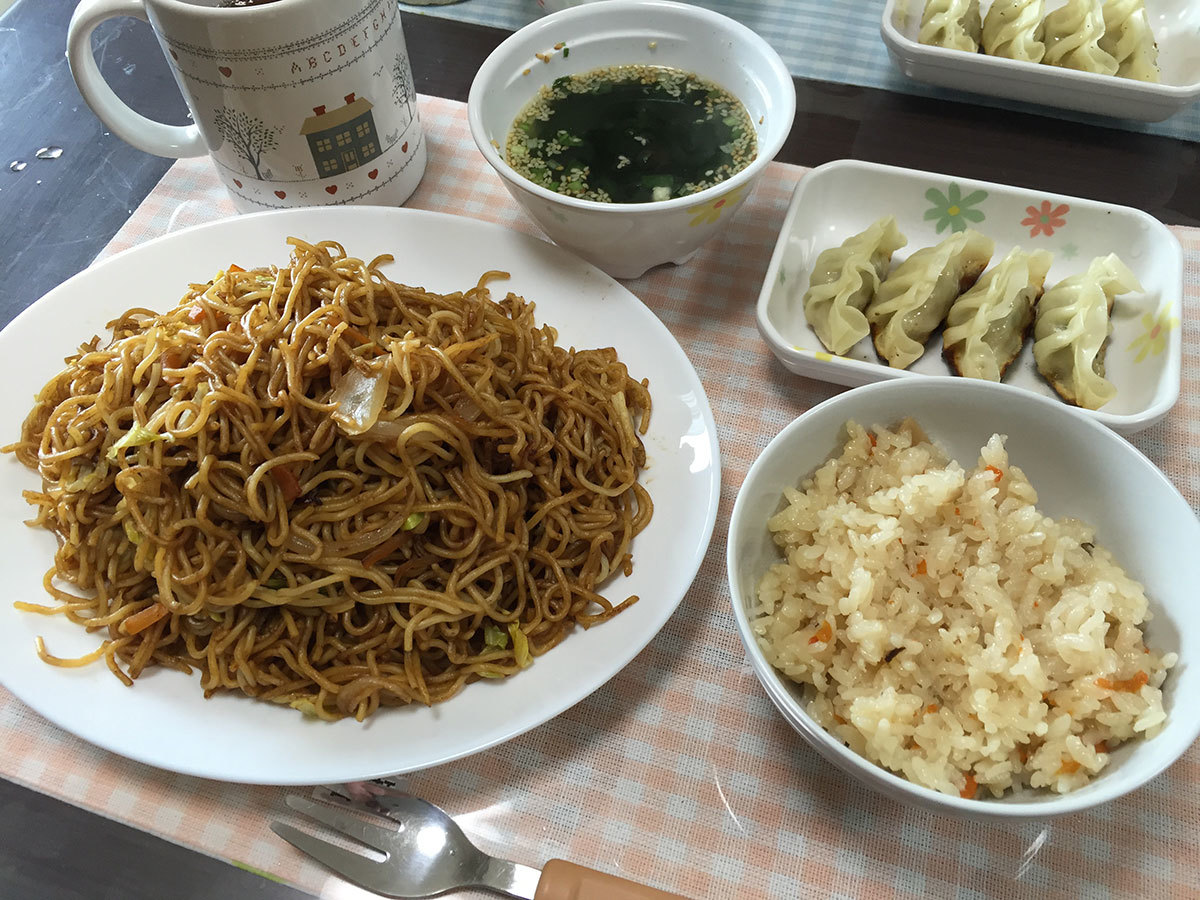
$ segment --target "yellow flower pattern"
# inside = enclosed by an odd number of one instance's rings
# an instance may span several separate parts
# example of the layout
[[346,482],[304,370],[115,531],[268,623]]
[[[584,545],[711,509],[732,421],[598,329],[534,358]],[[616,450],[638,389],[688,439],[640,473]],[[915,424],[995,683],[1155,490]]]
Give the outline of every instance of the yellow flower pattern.
[[737,188],[701,206],[692,208],[688,211],[694,214],[688,226],[693,227],[717,222],[726,211],[736,206],[745,188]]
[[1171,307],[1166,307],[1158,313],[1157,317],[1149,313],[1143,315],[1142,322],[1145,332],[1130,343],[1128,350],[1138,352],[1134,363],[1141,363],[1148,355],[1157,356],[1161,354],[1166,350],[1168,336],[1173,329],[1179,326],[1181,320],[1170,316]]

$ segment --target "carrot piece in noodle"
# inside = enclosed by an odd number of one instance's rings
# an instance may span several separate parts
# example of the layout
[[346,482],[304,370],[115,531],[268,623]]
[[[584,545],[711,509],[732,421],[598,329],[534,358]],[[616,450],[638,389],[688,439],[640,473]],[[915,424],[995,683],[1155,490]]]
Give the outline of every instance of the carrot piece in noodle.
[[156,603],[122,620],[120,628],[125,634],[136,635],[168,615],[169,611],[162,603]]

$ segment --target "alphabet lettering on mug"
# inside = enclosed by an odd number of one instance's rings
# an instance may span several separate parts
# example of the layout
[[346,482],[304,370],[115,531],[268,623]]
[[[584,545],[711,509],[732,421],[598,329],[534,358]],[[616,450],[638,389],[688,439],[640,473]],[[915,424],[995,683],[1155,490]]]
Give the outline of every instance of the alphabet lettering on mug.
[[[388,12],[386,8],[369,22],[361,31],[349,36],[349,43],[340,42],[320,52],[319,56],[310,56],[305,58],[308,70],[318,69],[332,64],[335,57],[341,58],[347,56],[351,48],[356,49],[367,48],[371,47],[372,32],[378,33],[385,28],[388,22]],[[300,62],[293,62],[290,68],[291,74],[297,74],[306,70]]]

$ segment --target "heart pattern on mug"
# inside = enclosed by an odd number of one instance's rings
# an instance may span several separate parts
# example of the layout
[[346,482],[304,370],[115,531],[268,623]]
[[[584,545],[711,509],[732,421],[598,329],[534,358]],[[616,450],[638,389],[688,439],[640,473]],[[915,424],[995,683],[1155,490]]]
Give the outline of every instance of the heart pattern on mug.
[[325,187],[325,191],[331,195],[335,195],[338,189],[339,188],[335,185],[330,185]]
[[273,193],[281,200],[286,198],[286,192],[282,190],[277,190]]
[[379,171],[377,168],[368,172],[368,177],[373,180],[374,180],[378,177]]
[[234,184],[239,188],[243,187],[242,183],[237,178],[233,179]]
[[232,75],[232,69],[228,67],[224,66],[220,66],[218,69],[220,73],[224,76],[228,78]]

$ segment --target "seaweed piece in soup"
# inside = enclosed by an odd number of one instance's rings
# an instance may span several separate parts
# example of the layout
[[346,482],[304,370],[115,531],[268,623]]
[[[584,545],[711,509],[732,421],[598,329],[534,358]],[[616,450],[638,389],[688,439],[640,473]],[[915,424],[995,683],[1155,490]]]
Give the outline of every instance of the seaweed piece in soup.
[[562,77],[542,89],[515,119],[506,142],[506,160],[517,172],[534,183],[568,196],[602,202],[633,203],[658,201],[693,194],[724,181],[749,164],[756,156],[756,132],[744,105],[725,89],[692,73],[663,66],[623,65]]

